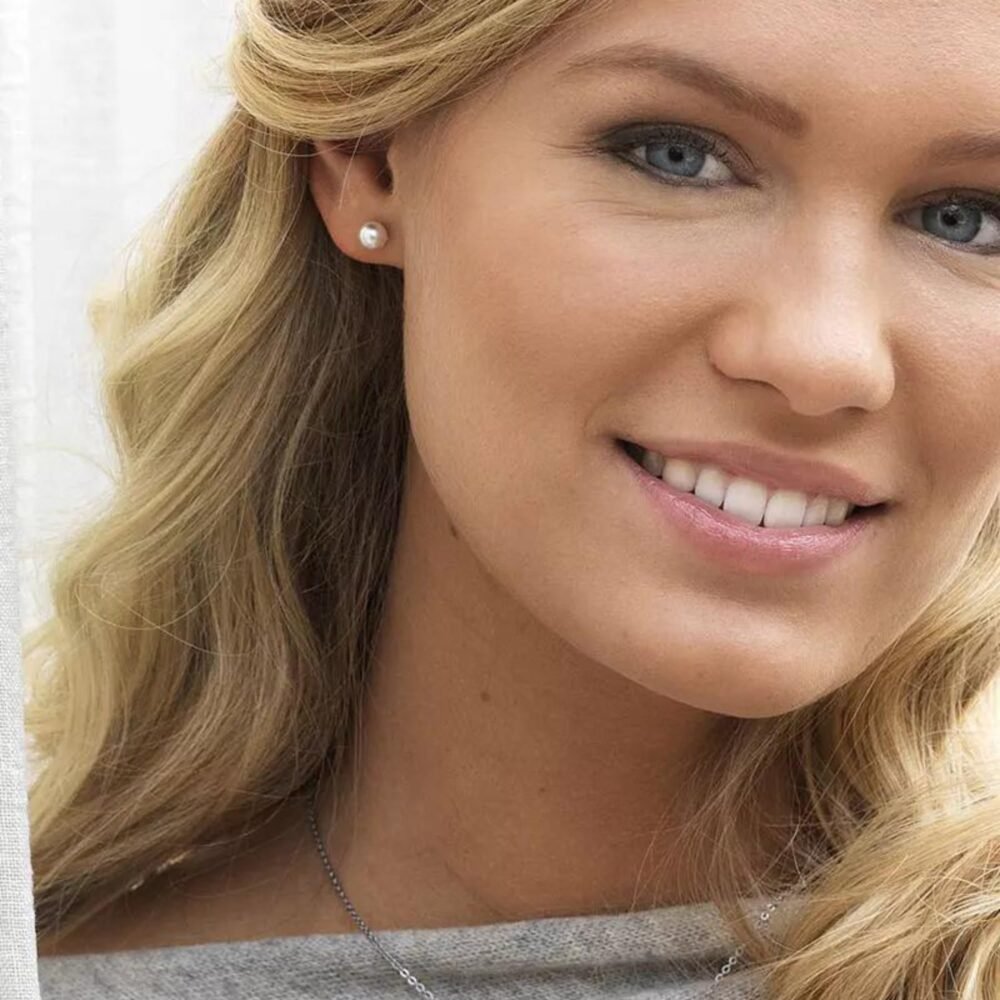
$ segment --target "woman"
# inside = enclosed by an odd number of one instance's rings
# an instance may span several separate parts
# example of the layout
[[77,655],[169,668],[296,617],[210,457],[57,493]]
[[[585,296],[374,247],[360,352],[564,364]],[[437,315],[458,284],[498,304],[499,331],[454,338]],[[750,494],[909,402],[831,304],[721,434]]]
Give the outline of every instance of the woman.
[[971,724],[1000,665],[1000,73],[1000,8],[984,2],[918,3],[733,0],[723,10],[680,1],[454,0],[443,2],[247,1],[229,62],[237,104],[200,156],[121,297],[93,312],[106,353],[105,398],[123,469],[113,504],[68,547],[53,572],[54,620],[34,638],[31,725],[41,767],[31,798],[44,997],[670,997],[767,995],[778,1000],[987,999],[1000,989],[999,769]]

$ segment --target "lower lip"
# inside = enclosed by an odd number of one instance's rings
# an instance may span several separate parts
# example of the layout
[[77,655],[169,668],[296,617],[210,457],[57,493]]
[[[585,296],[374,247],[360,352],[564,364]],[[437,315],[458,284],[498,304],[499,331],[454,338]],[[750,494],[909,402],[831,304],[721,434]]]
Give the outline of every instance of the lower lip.
[[778,574],[815,569],[854,549],[884,515],[884,507],[873,513],[850,518],[838,527],[823,525],[798,528],[767,528],[755,527],[698,498],[694,494],[681,492],[648,472],[636,462],[616,443],[613,450],[627,467],[660,516],[677,529],[708,557],[740,571],[764,574]]

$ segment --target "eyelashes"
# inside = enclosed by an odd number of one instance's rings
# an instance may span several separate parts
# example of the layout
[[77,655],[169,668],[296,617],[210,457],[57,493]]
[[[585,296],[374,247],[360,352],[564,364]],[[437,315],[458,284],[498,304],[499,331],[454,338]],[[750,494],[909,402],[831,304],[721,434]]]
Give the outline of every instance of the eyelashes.
[[[748,158],[720,137],[710,132],[679,125],[667,124],[632,123],[616,129],[599,139],[594,151],[606,154],[654,181],[673,188],[683,187],[697,189],[755,185],[753,179],[756,169]],[[1000,256],[1000,192],[968,192],[949,190],[924,197],[916,206],[900,216],[904,221],[919,216],[919,225],[937,227],[939,218],[945,219],[944,230],[959,228],[974,239],[984,232],[994,239],[986,245],[948,238],[954,233],[927,234],[960,252],[989,256]],[[672,173],[646,159],[652,151],[666,151],[672,165],[685,170],[696,167],[693,173]],[[721,166],[723,177],[694,178],[712,158]],[[694,163],[683,152],[685,148],[696,151]],[[636,150],[644,151],[637,157]]]

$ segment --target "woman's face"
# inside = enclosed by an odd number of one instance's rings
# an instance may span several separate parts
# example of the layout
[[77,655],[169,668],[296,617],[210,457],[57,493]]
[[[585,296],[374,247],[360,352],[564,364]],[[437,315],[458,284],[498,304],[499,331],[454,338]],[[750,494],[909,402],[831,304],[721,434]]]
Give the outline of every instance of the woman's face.
[[[536,618],[581,653],[659,693],[707,710],[747,717],[771,716],[803,705],[850,680],[913,621],[960,567],[1000,490],[1000,9],[994,1],[856,0],[730,1],[715,11],[691,0],[625,0],[551,38],[494,85],[458,106],[440,134],[402,135],[391,151],[405,282],[405,381],[416,454],[457,532],[491,576]],[[673,488],[658,482],[621,449],[619,440],[646,444],[672,461]],[[836,523],[859,480],[881,508]],[[790,528],[791,518],[822,518],[824,507],[833,524]]]

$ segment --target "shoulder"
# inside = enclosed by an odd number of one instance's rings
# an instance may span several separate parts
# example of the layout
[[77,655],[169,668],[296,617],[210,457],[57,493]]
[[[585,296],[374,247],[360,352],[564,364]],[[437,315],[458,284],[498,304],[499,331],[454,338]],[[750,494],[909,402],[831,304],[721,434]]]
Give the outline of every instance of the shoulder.
[[39,958],[229,942],[317,933],[350,933],[355,929],[346,913],[329,904],[329,888],[313,854],[311,842],[301,832],[302,823],[288,823],[285,815],[257,831],[250,844],[230,858],[194,873],[170,869],[155,876],[64,935],[38,937]]
[[185,943],[185,927],[190,931],[190,912],[183,894],[172,879],[166,876],[159,876],[114,902],[68,933],[40,935],[38,939],[38,954],[40,958],[57,957],[161,947]]

